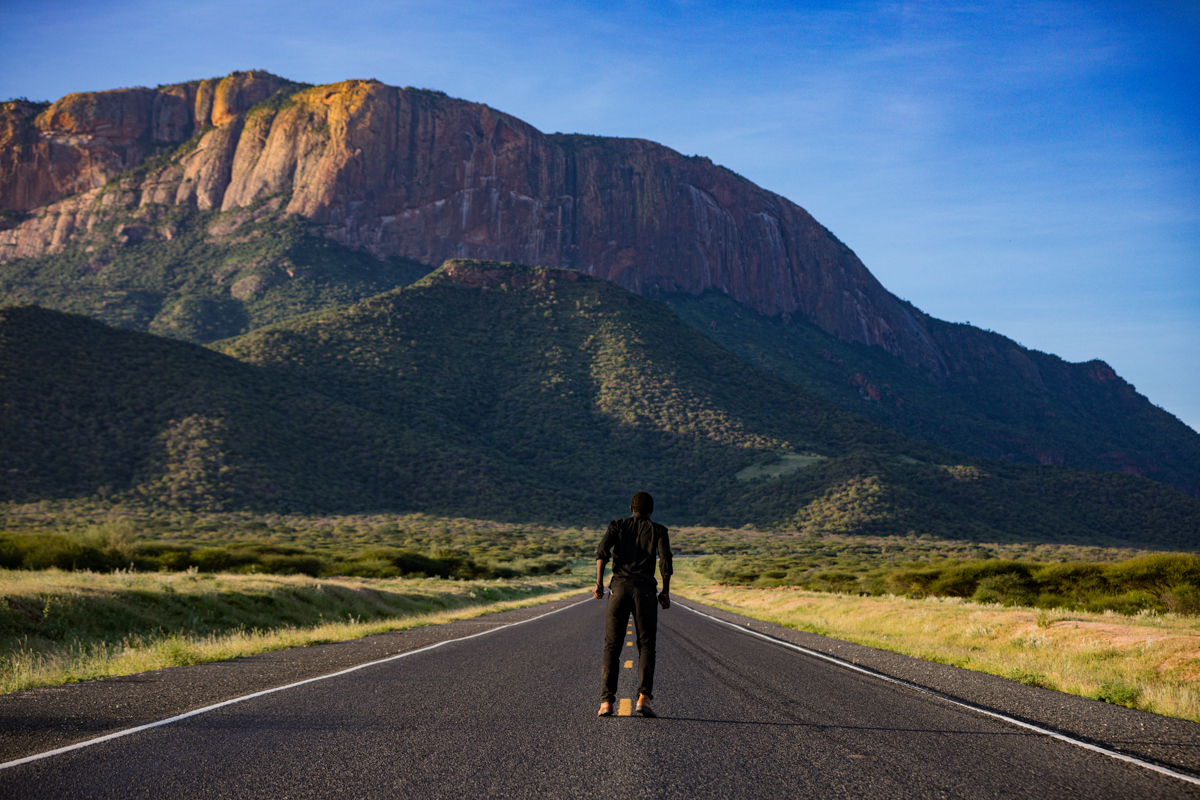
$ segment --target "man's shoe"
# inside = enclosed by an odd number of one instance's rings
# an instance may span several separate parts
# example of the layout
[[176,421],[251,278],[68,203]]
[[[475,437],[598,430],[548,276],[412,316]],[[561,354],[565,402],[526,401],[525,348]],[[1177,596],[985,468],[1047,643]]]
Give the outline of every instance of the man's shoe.
[[649,702],[644,695],[639,695],[637,704],[635,710],[644,717],[655,718],[658,717],[649,704]]
[[611,716],[613,713],[613,704],[610,702],[603,702],[600,706],[598,713],[598,716],[602,717]]

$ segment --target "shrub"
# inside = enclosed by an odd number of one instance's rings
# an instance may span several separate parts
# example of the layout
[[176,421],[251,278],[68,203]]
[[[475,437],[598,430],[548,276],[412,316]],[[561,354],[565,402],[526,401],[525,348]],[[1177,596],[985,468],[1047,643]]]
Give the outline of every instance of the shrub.
[[1178,553],[1176,554],[1150,554],[1105,566],[1105,575],[1110,584],[1118,588],[1164,591],[1172,587],[1183,585],[1200,586],[1200,556]]
[[389,560],[382,558],[362,558],[342,564],[340,568],[341,574],[357,577],[372,578],[391,578],[400,576],[402,571]]
[[236,562],[227,548],[218,547],[195,549],[191,555],[192,562],[200,570],[206,572],[217,572],[229,569]]
[[1137,708],[1142,693],[1140,688],[1120,680],[1103,682],[1097,691],[1091,697],[1101,701],[1133,708]]
[[1165,611],[1166,607],[1162,604],[1157,595],[1144,591],[1131,591],[1118,595],[1104,595],[1091,598],[1081,606],[1086,610],[1096,612],[1101,612],[1109,610],[1126,615],[1134,615],[1140,611],[1147,610]]
[[1184,585],[1173,587],[1162,594],[1161,601],[1170,613],[1185,615],[1200,615],[1200,587]]
[[984,603],[996,603],[1008,606],[1015,605],[1031,605],[1033,599],[1029,590],[1028,581],[1018,574],[1011,572],[1005,572],[982,579],[972,597],[975,602]]
[[1107,591],[1109,585],[1105,573],[1106,565],[1097,563],[1073,562],[1064,564],[1053,564],[1042,566],[1034,571],[1032,576],[1042,591],[1055,595],[1072,597],[1078,601],[1089,594]]
[[261,558],[262,571],[274,574],[304,574],[316,578],[322,574],[324,563],[320,557],[312,555],[282,555],[268,554]]
[[931,593],[941,596],[970,597],[974,595],[983,581],[1001,576],[1012,575],[1012,579],[1001,582],[1005,585],[1027,585],[1031,570],[1030,565],[1021,562],[997,560],[963,562],[943,569],[938,577],[933,580],[929,588]]

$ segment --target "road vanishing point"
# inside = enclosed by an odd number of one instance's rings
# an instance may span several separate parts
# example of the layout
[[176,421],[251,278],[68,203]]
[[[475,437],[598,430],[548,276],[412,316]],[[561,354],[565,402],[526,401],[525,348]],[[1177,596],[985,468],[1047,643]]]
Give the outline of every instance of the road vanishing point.
[[0,698],[0,798],[746,798],[1151,798],[1200,797],[1200,726],[788,630],[682,600],[660,614],[654,720],[627,713],[637,689],[636,645],[622,661],[618,716],[597,718],[605,603],[579,598],[432,627],[124,678],[14,693]]

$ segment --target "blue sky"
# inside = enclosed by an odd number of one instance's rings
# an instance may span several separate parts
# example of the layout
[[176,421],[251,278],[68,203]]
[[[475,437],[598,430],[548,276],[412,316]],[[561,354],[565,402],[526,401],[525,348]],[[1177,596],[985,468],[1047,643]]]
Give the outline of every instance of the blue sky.
[[689,154],[703,154],[804,207],[853,249],[887,288],[936,317],[972,323],[1075,362],[1101,357],[1157,404],[1200,430],[1200,4],[1193,2],[637,2],[574,0],[555,2],[328,2],[43,0],[37,3],[0,0],[0,98],[56,99],[69,92],[175,82],[257,67],[312,84],[357,77],[437,89],[511,113],[544,130],[648,138]]

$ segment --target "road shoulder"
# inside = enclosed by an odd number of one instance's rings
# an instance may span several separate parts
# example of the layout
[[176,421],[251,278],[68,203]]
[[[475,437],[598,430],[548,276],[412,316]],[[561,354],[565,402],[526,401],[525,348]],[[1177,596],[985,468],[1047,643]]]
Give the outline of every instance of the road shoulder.
[[340,642],[279,650],[226,661],[162,669],[127,676],[0,694],[0,764],[157,721],[228,700],[322,676],[537,617],[591,596],[585,594],[437,625],[430,625]]
[[876,649],[781,626],[703,604],[679,595],[683,603],[711,616],[932,691],[973,706],[995,712],[1128,755],[1200,777],[1200,724],[1163,716],[1020,683],[992,675]]

